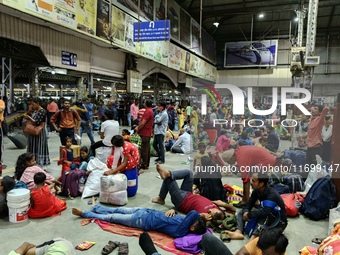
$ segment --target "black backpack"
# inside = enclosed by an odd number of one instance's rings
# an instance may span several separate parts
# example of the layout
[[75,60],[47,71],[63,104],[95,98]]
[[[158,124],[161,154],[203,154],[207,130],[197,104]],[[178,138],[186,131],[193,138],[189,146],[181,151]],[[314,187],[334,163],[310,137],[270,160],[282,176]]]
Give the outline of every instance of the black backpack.
[[205,179],[201,179],[200,188],[199,186],[200,194],[201,195],[213,201],[215,200],[219,200],[226,201],[226,191],[223,186],[222,182],[220,178],[203,178]]
[[329,209],[333,208],[336,204],[336,190],[334,185],[330,176],[326,176],[317,180],[312,186],[308,192],[301,207],[300,212],[312,220],[318,220],[323,219],[327,217],[329,213]]

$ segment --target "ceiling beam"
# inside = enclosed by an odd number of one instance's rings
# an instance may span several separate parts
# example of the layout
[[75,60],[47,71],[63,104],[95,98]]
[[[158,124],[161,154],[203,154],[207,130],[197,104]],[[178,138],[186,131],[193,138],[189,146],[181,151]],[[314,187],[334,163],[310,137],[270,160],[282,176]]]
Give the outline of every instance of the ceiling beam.
[[[228,17],[226,18],[228,19],[224,20],[224,23],[220,23],[221,26],[221,24],[225,27],[237,25],[248,24],[250,24],[251,20],[252,19],[250,19],[246,21],[245,20],[241,22],[227,22],[229,23],[225,24],[225,21],[230,19],[235,17],[237,15],[233,15],[229,16],[224,16],[219,18]],[[281,19],[267,20],[263,20],[259,23],[263,24],[275,22],[288,22],[293,20],[290,18],[279,18]],[[317,17],[320,18],[330,17],[328,16],[330,15],[321,15]],[[340,17],[340,14],[336,15],[333,14],[333,18],[336,17]],[[318,22],[318,27],[322,27],[321,26]],[[329,27],[325,25],[324,28]]]
[[[235,9],[230,5],[229,7],[227,4],[210,6],[211,7],[203,6],[203,17],[213,17],[226,15],[231,14],[239,14],[237,15],[246,14],[255,14],[261,12],[274,12],[289,11],[293,11],[300,8],[300,3],[292,4],[288,5],[284,3],[279,4],[272,1],[267,4],[262,6],[256,5],[250,5],[250,3],[247,3],[247,10],[249,11],[244,11],[244,8],[234,4]],[[340,5],[339,1],[335,4],[334,2],[332,5],[332,0],[327,1],[322,3],[325,4],[320,4],[319,8],[333,7],[335,5]],[[199,12],[199,8],[190,8],[190,13],[194,18]]]
[[[221,35],[220,33],[217,37],[217,35],[213,36],[216,41],[216,43],[221,43],[235,41],[244,41],[244,38],[242,34],[238,32],[237,33],[235,32],[236,33],[231,33],[227,35],[225,34]],[[329,35],[332,35],[339,36],[340,26],[336,26],[329,28]],[[327,28],[318,28],[317,31],[317,38],[327,36]],[[288,39],[289,35],[289,31],[288,29],[286,30],[280,30],[280,39],[287,37]],[[259,40],[260,39],[262,35],[258,33],[253,35],[253,41]],[[274,34],[272,34],[272,35],[267,38],[276,38]]]

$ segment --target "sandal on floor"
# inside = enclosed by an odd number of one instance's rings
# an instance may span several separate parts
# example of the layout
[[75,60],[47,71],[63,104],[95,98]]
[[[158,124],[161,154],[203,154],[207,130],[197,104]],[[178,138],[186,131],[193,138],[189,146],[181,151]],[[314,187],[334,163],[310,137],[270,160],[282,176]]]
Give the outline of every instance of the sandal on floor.
[[101,255],[102,253],[102,255],[106,255],[110,254],[113,250],[119,246],[119,242],[109,241],[107,245],[103,247]]
[[312,241],[313,243],[317,244],[321,244],[325,238],[313,238]]
[[124,242],[122,244],[121,242],[118,246],[118,255],[128,255],[129,253],[128,243]]

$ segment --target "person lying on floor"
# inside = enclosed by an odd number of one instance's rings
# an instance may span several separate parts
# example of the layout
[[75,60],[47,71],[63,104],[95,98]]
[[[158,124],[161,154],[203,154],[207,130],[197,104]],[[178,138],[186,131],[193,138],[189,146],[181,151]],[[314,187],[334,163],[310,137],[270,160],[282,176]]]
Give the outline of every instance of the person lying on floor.
[[[250,221],[252,219],[256,219],[257,225],[261,224],[265,224],[268,226],[274,227],[273,224],[282,229],[282,231],[285,229],[288,223],[287,220],[287,216],[284,203],[281,197],[276,190],[268,186],[268,182],[269,178],[268,174],[261,171],[257,173],[253,173],[250,182],[253,191],[249,200],[245,207],[237,215],[237,228],[234,232],[225,230],[225,233],[230,236],[232,240],[244,240],[243,230],[244,232],[245,223]],[[254,207],[258,199],[261,202],[263,206],[260,206],[259,210],[252,210]],[[252,239],[259,235],[259,227],[253,232]],[[270,201],[275,206],[270,206],[262,202],[264,201]],[[277,206],[279,207],[279,214],[275,211]]]
[[72,208],[72,214],[85,218],[93,218],[112,223],[120,224],[131,227],[142,229],[145,231],[152,230],[164,233],[174,237],[181,237],[187,235],[189,232],[197,234],[202,234],[206,232],[206,226],[203,217],[207,216],[204,214],[200,215],[197,211],[192,211],[186,215],[186,217],[177,215],[169,216],[164,212],[159,211],[147,208],[136,207],[132,208],[124,207],[112,208],[98,205],[94,205],[90,211],[86,210],[81,210],[76,208]]
[[52,240],[45,242],[42,244],[37,246],[31,243],[25,242],[14,251],[12,251],[7,255],[53,255],[57,254],[70,255],[75,255],[75,249],[71,242],[65,239],[58,237]]
[[[282,229],[278,228],[273,228],[271,229],[267,229],[261,232],[260,236],[252,240],[243,246],[235,255],[259,255],[263,254],[278,255],[284,255],[287,247],[289,243],[288,240],[282,232]],[[204,255],[232,255],[233,253],[229,250],[227,246],[215,236],[211,234],[204,234],[202,238],[201,245],[204,251]],[[145,232],[140,235],[139,244],[142,249],[146,255],[161,255],[156,249],[151,238],[147,232]]]
[[[163,181],[160,191],[159,196],[151,200],[154,203],[163,204],[165,203],[165,199],[169,191],[171,198],[171,200],[175,207],[181,212],[186,214],[193,210],[197,211],[197,212],[202,214],[206,214],[205,220],[223,220],[225,217],[225,215],[219,207],[222,207],[231,212],[236,212],[236,210],[233,206],[226,203],[220,200],[212,201],[205,197],[192,194],[193,176],[193,172],[190,170],[184,170],[170,171],[166,170],[157,164],[156,168],[161,177]],[[175,210],[172,209],[167,212],[167,215],[171,216],[175,214]],[[182,184],[180,189],[176,181],[180,179],[184,179],[183,180]]]

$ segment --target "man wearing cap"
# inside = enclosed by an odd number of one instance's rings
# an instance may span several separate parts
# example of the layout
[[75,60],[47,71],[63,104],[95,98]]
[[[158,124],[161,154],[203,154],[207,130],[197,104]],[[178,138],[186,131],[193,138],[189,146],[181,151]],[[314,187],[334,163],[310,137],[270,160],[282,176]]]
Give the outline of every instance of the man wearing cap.
[[265,167],[268,169],[269,167],[277,165],[277,158],[264,148],[251,146],[242,146],[236,149],[232,149],[225,151],[222,155],[222,159],[229,164],[234,165],[237,161],[237,165],[242,175],[243,187],[243,196],[240,205],[244,205],[248,202],[250,194],[250,177],[251,167],[256,166]]

